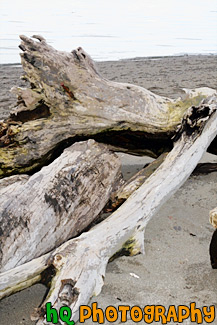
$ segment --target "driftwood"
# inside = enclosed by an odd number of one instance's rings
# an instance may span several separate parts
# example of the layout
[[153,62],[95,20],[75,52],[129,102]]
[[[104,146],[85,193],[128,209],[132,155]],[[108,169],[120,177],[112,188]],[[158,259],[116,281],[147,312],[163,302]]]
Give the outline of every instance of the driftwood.
[[209,214],[209,218],[210,222],[215,229],[217,229],[217,207],[216,207],[210,211]]
[[215,229],[215,231],[213,233],[210,244],[209,248],[210,258],[211,265],[213,269],[217,269],[217,229]]
[[[109,81],[100,76],[91,58],[80,48],[69,53],[57,51],[47,44],[41,36],[33,36],[38,42],[21,35],[21,57],[26,79],[30,84],[29,88],[13,88],[18,97],[17,105],[6,120],[0,126],[0,177],[26,173],[35,175],[17,175],[2,179],[0,183],[0,271],[0,299],[38,282],[51,283],[49,294],[35,316],[39,324],[46,324],[45,315],[45,303],[50,302],[55,309],[67,305],[72,309],[72,319],[78,320],[79,306],[88,303],[90,297],[99,293],[102,287],[106,266],[109,260],[123,251],[133,255],[144,251],[143,233],[148,222],[164,202],[178,189],[194,170],[203,153],[212,141],[211,151],[216,153],[217,115],[217,99],[215,90],[207,88],[186,91],[186,96],[177,100],[159,96],[138,86]],[[136,154],[145,154],[159,158],[124,185],[121,179],[119,159],[103,145],[97,144],[93,139],[107,144],[114,150],[120,150]],[[88,231],[83,233],[96,219],[103,208],[110,210],[117,209],[112,215]],[[167,156],[161,153],[172,150]],[[76,143],[91,138],[92,140]]]
[[166,200],[179,188],[192,172],[210,143],[217,134],[217,106],[216,97],[212,97],[206,104],[196,108],[191,108],[185,117],[177,135],[174,147],[160,166],[145,182],[145,183],[130,196],[123,205],[108,218],[87,232],[82,234],[77,238],[68,241],[52,252],[48,254],[0,275],[0,298],[10,294],[40,280],[46,269],[53,272],[50,291],[46,299],[38,312],[38,324],[46,324],[45,307],[46,302],[50,302],[58,311],[60,307],[67,305],[72,309],[72,319],[76,321],[79,317],[79,306],[87,304],[91,296],[99,293],[102,287],[107,263],[114,254],[124,248],[129,250],[132,255],[144,251],[143,233],[148,222]]
[[[111,197],[104,210],[106,212],[110,212],[116,209],[124,202],[128,199],[131,194],[142,185],[145,181],[162,163],[165,159],[168,153],[165,152],[152,162],[143,167],[142,169],[128,180],[121,185],[121,182],[119,182],[119,185],[116,191],[111,194]],[[196,175],[212,173],[217,171],[217,163],[199,163],[196,167],[192,173],[192,175]],[[216,221],[217,219],[217,209],[215,209],[209,213],[213,216],[214,214]],[[212,216],[209,221],[212,223],[214,218]],[[217,221],[216,222],[216,228],[217,226]]]
[[120,168],[121,164],[117,156],[109,151],[104,145],[98,144],[93,140],[77,143],[66,149],[61,156],[48,166],[44,167],[38,172],[31,176],[24,175],[20,176],[13,176],[0,180],[0,271],[6,271],[54,249],[63,243],[68,239],[74,237],[79,234],[92,223],[104,207],[121,176]]
[[217,269],[217,207],[213,209],[212,209],[209,214],[209,219],[211,224],[215,229],[214,234],[213,232],[212,238],[210,244],[209,250],[210,256],[210,260],[212,267],[212,268]]
[[[129,84],[119,83],[107,80],[98,74],[93,61],[83,49],[79,48],[69,53],[57,51],[46,43],[45,39],[37,35],[33,37],[39,41],[36,41],[21,35],[21,60],[25,73],[24,77],[30,82],[30,88],[17,88],[13,90],[18,95],[18,104],[8,119],[1,123],[0,130],[0,177],[21,173],[32,173],[57,158],[64,148],[77,141],[93,138],[97,141],[107,143],[113,148],[135,154],[147,154],[155,158],[165,151],[170,151],[174,143],[171,139],[185,112],[191,105],[199,105],[202,99],[217,92],[208,88],[201,88],[191,91],[186,89],[186,98],[175,100],[159,96],[141,87]],[[212,150],[216,153],[216,146],[214,142]]]
[[210,261],[212,266],[212,268],[217,269],[217,207],[213,209],[209,212],[209,219],[211,224],[215,229],[212,236],[209,248],[210,257]]
[[146,166],[128,180],[121,185],[120,181],[117,190],[112,192],[110,199],[106,206],[104,210],[106,212],[110,212],[116,209],[124,202],[129,198],[131,194],[141,186],[162,163],[165,159],[168,153],[164,153],[151,163]]

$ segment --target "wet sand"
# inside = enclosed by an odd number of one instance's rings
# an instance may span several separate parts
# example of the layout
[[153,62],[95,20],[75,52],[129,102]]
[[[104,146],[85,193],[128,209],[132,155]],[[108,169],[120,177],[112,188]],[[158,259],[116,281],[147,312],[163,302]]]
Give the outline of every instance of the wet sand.
[[[217,205],[217,172],[207,175],[191,176],[181,188],[164,205],[159,212],[148,224],[145,234],[145,254],[132,257],[121,257],[110,263],[107,268],[104,286],[100,295],[92,299],[91,303],[96,301],[101,308],[111,305],[115,306],[122,305],[137,305],[141,307],[148,305],[188,305],[192,302],[196,302],[197,307],[213,305],[217,306],[217,270],[211,270],[209,255],[209,243],[214,229],[209,223],[208,212]],[[217,89],[217,56],[199,56],[167,57],[154,59],[150,58],[97,63],[102,75],[111,80],[134,83],[144,87],[158,94],[175,98],[182,94],[182,88],[209,87]],[[0,301],[0,325],[11,325],[18,324],[29,325],[35,323],[30,321],[29,315],[40,302],[45,292],[45,288],[39,284]],[[21,66],[3,65],[0,69],[0,120],[8,114],[8,107],[13,104],[15,99],[7,92],[12,85],[25,85],[18,79],[22,71]],[[126,179],[142,167],[151,158],[143,157],[135,157],[123,154],[119,154],[123,164],[123,172]],[[217,157],[206,153],[202,161],[212,161],[217,162]],[[130,319],[126,324],[135,324]],[[92,320],[87,320],[86,324],[92,324]],[[134,277],[129,273],[135,273],[138,277]],[[121,324],[119,319],[116,324]],[[191,324],[187,320],[186,324]]]

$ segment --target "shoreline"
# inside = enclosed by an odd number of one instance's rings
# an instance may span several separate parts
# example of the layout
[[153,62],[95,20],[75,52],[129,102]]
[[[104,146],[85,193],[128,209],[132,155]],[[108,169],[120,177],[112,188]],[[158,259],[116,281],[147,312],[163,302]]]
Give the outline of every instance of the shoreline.
[[[193,57],[205,57],[216,56],[217,58],[217,53],[183,53],[179,54],[164,55],[160,56],[159,55],[153,56],[139,56],[114,60],[109,60],[111,59],[105,60],[94,60],[94,62],[99,63],[104,63],[124,61],[140,61],[160,59],[169,58],[174,58]],[[0,63],[0,66],[14,66],[18,65],[21,66],[23,65],[19,62],[15,63]]]
[[[180,97],[183,93],[183,88],[189,88],[208,87],[217,89],[217,78],[216,74],[217,60],[217,55],[203,55],[164,56],[156,58],[148,57],[129,59],[124,59],[116,61],[99,61],[95,63],[102,76],[113,81],[130,83],[141,86],[159,95],[174,98]],[[19,78],[22,74],[22,66],[19,64],[6,64],[0,65],[0,82],[1,86],[0,91],[0,120],[6,118],[10,110],[11,105],[16,104],[16,99],[14,95],[10,93],[10,89],[14,86],[25,87],[25,82]]]
[[[217,272],[210,267],[209,250],[209,245],[213,230],[209,222],[208,211],[216,206],[217,182],[217,171],[208,175],[191,176],[179,190],[164,205],[148,224],[145,234],[145,255],[139,255],[131,257],[120,257],[109,264],[106,271],[105,284],[99,296],[91,299],[90,303],[97,302],[100,308],[104,309],[109,305],[115,306],[122,305],[137,305],[141,307],[145,305],[188,305],[193,301],[200,307],[206,305],[213,305],[217,308],[216,288],[217,284]],[[210,87],[217,89],[217,55],[194,55],[196,56],[162,57],[160,59],[142,58],[136,60],[128,59],[113,61],[96,62],[99,71],[106,78],[116,81],[133,83],[144,87],[160,95],[175,98],[182,94],[182,88]],[[45,289],[42,285],[38,284],[0,301],[0,324],[15,325],[13,324],[31,325],[35,323],[30,321],[30,315],[39,304],[45,293]],[[0,119],[6,117],[9,111],[9,106],[16,102],[16,98],[8,90],[15,85],[25,87],[25,82],[19,79],[22,72],[21,64],[0,65]],[[123,164],[123,173],[126,179],[143,167],[150,158],[119,154]],[[217,162],[217,157],[206,154],[203,161],[212,161]],[[88,325],[92,324],[91,319],[84,323]],[[131,321],[126,321],[128,325],[135,324]],[[132,273],[139,277],[132,277]]]

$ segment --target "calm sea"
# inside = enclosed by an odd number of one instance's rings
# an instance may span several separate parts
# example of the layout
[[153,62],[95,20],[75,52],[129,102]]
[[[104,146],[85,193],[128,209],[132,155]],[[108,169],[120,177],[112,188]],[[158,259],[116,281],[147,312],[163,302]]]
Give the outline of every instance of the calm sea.
[[217,54],[217,0],[87,0],[39,0],[35,1],[27,0],[0,0],[0,63],[15,63],[20,62],[18,44],[19,46],[19,34],[30,36],[34,34],[42,34],[51,45],[60,50],[70,51],[80,45],[96,60],[115,60],[125,58],[152,56],[158,56],[177,55],[186,53],[191,54]]

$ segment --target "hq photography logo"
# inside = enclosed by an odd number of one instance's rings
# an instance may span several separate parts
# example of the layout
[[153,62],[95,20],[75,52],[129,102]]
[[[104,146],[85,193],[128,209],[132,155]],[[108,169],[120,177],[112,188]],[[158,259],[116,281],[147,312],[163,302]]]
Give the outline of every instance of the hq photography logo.
[[[147,305],[143,307],[137,306],[119,305],[118,307],[110,306],[106,307],[105,310],[98,308],[97,303],[92,303],[91,307],[84,305],[79,307],[79,323],[85,323],[86,320],[90,320],[94,323],[103,324],[106,322],[111,322],[126,323],[131,320],[136,323],[142,322],[145,324],[151,324],[156,321],[160,324],[167,324],[177,322],[180,324],[187,320],[192,323],[197,324],[208,323],[213,323],[215,319],[215,305],[208,306],[204,306],[200,308],[196,308],[196,302],[191,302],[190,306],[182,305],[177,306],[171,305],[167,308],[161,305]],[[64,306],[60,308],[59,312],[54,308],[52,308],[51,303],[46,303],[46,322],[54,324],[59,324],[59,322],[69,325],[73,325],[76,323],[71,319],[72,315],[71,307]]]

